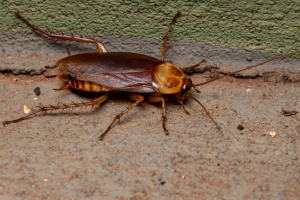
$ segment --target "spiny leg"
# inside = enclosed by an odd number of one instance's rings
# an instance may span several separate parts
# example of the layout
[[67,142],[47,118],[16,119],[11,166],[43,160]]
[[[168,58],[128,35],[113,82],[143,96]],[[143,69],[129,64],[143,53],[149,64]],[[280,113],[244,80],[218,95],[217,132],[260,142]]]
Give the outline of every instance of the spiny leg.
[[103,140],[103,138],[108,132],[112,126],[115,122],[116,120],[120,119],[120,118],[134,107],[136,106],[144,100],[144,97],[140,95],[132,93],[128,95],[131,100],[136,100],[136,102],[135,102],[126,109],[116,116],[107,129],[99,138],[101,140]]
[[162,47],[161,61],[164,61],[166,51],[166,47],[168,38],[167,36],[169,32],[171,26],[175,20],[180,14],[180,11],[178,11],[176,15],[175,15],[173,19],[169,25],[166,33],[164,38],[163,49]]
[[96,44],[98,52],[101,53],[106,53],[107,51],[103,43],[99,41],[91,39],[84,38],[80,38],[68,36],[61,35],[57,34],[49,33],[45,31],[38,28],[31,24],[25,19],[17,12],[15,12],[15,15],[20,18],[29,26],[35,30],[46,35],[50,37],[59,39],[75,41],[79,42],[92,43]]
[[165,99],[163,97],[159,96],[149,96],[148,99],[149,102],[154,103],[162,102],[162,126],[164,130],[166,135],[169,135],[169,131],[166,129],[165,124],[166,119],[165,104]]
[[51,111],[61,109],[73,108],[87,106],[94,106],[103,102],[110,96],[110,93],[104,93],[103,95],[89,102],[83,103],[75,103],[73,102],[72,104],[68,105],[61,103],[62,105],[53,106],[49,105],[49,107],[43,106],[38,106],[40,109],[36,111],[34,111],[27,115],[23,117],[19,118],[15,120],[1,122],[4,126],[7,124],[18,122],[28,118],[29,117],[38,113],[40,113],[42,114],[48,111]]

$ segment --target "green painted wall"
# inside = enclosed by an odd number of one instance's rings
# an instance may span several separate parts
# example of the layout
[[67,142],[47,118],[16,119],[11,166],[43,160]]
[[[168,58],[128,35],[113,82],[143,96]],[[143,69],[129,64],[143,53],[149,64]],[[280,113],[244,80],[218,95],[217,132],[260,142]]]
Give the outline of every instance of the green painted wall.
[[100,0],[88,1],[60,0],[0,0],[0,29],[17,31],[30,29],[23,22],[15,17],[13,13],[17,11],[31,22],[37,26],[48,31],[55,32],[63,32],[93,35],[114,35],[153,38],[163,38],[167,27],[171,20],[178,10],[183,13],[177,20],[171,30],[170,38],[174,39],[190,41],[197,41],[214,44],[231,46],[237,48],[242,48],[260,50],[275,53],[283,52],[284,54],[295,51],[300,50],[300,42],[299,38],[300,32],[300,0],[217,0],[195,1],[183,1],[150,0],[142,1],[138,0],[130,1],[120,1],[114,0],[106,1]]

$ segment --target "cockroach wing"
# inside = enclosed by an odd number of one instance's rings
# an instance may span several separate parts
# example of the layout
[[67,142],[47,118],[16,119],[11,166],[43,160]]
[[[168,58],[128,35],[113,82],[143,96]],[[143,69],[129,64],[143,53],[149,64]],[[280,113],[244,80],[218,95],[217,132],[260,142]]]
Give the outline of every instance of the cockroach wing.
[[89,81],[95,83],[112,88],[116,90],[136,92],[146,93],[155,91],[152,86],[153,74],[153,69],[160,61],[154,58],[148,56],[132,53],[109,52],[111,53],[93,53],[79,54],[67,57],[62,59],[57,62],[58,69],[65,74],[69,74],[79,80]]

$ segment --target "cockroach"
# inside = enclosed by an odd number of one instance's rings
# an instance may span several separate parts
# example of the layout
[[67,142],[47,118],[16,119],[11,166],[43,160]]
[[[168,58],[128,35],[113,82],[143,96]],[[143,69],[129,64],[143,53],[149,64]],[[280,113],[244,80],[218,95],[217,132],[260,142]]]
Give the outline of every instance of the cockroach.
[[1,122],[3,125],[18,122],[38,113],[43,113],[55,110],[88,106],[93,106],[102,103],[108,99],[112,91],[125,91],[129,92],[129,99],[136,101],[116,116],[103,134],[99,138],[101,141],[111,128],[113,124],[125,114],[140,103],[146,99],[142,94],[146,94],[147,100],[151,103],[162,103],[162,127],[166,135],[170,135],[165,125],[166,119],[166,115],[165,96],[172,96],[183,108],[186,113],[190,114],[186,111],[183,103],[188,99],[193,99],[199,104],[223,135],[221,129],[201,103],[196,99],[189,95],[193,87],[197,93],[201,92],[195,87],[207,84],[220,79],[264,64],[285,57],[300,53],[300,51],[288,54],[247,68],[233,72],[200,84],[194,84],[190,78],[186,78],[185,72],[207,62],[204,60],[192,66],[181,69],[170,62],[164,61],[167,47],[168,34],[172,25],[180,14],[179,10],[169,25],[163,40],[162,52],[160,60],[152,57],[135,53],[121,52],[108,52],[102,42],[93,39],[81,38],[49,33],[34,26],[25,19],[17,12],[14,14],[18,17],[33,29],[52,38],[88,43],[95,43],[98,51],[97,53],[90,53],[71,55],[68,49],[68,57],[60,59],[57,63],[57,67],[61,74],[57,77],[67,84],[61,88],[56,90],[63,90],[69,88],[90,92],[102,93],[101,96],[89,102],[84,103],[60,104],[53,106],[40,106],[38,110],[34,111],[23,117],[14,120]]

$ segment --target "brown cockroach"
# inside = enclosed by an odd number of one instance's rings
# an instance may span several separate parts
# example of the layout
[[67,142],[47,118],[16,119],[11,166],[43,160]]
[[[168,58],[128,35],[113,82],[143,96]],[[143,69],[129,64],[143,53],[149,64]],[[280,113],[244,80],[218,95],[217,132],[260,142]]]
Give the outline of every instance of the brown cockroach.
[[69,88],[90,92],[99,92],[104,94],[90,102],[82,103],[63,104],[55,106],[41,106],[38,110],[34,111],[23,117],[14,120],[1,122],[3,125],[18,122],[38,113],[43,113],[54,110],[87,106],[94,106],[103,102],[109,98],[111,91],[125,91],[129,92],[129,98],[135,102],[115,117],[107,129],[99,138],[101,141],[108,132],[116,120],[120,119],[122,116],[146,98],[140,94],[147,94],[147,100],[152,103],[162,103],[162,127],[167,136],[169,133],[165,125],[166,118],[165,109],[165,100],[164,96],[171,95],[181,104],[185,112],[189,114],[185,109],[183,103],[189,98],[195,100],[203,109],[219,130],[223,134],[220,128],[202,104],[196,99],[190,95],[191,88],[194,88],[196,92],[200,93],[195,86],[201,86],[220,79],[284,57],[299,53],[300,51],[292,53],[237,71],[211,80],[200,84],[193,84],[191,79],[186,77],[185,72],[207,61],[203,60],[195,65],[181,69],[170,62],[164,61],[169,31],[171,26],[180,14],[179,10],[169,25],[164,38],[160,60],[149,56],[134,53],[120,52],[108,52],[102,42],[96,40],[83,38],[73,37],[49,33],[34,26],[16,12],[15,15],[21,19],[29,26],[33,29],[52,38],[88,43],[92,43],[96,44],[98,52],[73,55],[68,51],[68,56],[62,59],[57,62],[57,68],[61,73],[58,77],[67,84],[61,88],[55,90],[63,90]]

